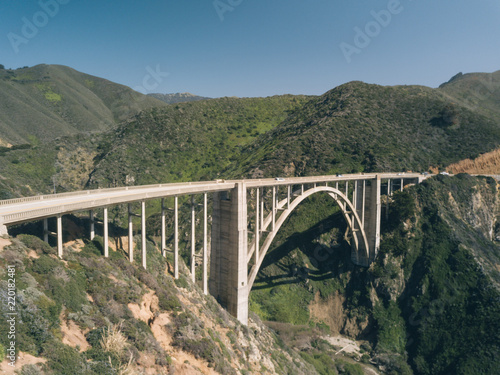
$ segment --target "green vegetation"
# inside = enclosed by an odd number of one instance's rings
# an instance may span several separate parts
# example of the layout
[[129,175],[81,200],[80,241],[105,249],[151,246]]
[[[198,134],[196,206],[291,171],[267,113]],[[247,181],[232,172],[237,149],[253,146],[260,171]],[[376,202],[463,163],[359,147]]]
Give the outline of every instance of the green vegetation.
[[21,186],[28,186],[35,191],[42,193],[52,192],[55,184],[57,192],[89,188],[195,180],[206,180],[218,178],[223,170],[236,160],[242,146],[256,140],[258,136],[277,126],[287,116],[287,112],[301,105],[308,98],[300,96],[276,96],[278,97],[248,99],[226,98],[173,105],[144,112],[115,130],[90,137],[62,138],[52,143],[40,145],[30,150],[5,153],[0,168],[0,174],[9,176],[9,180],[0,180],[0,193],[15,195],[31,194],[20,190]]
[[[500,292],[491,286],[491,281],[497,278],[495,272],[488,271],[489,267],[480,268],[474,257],[489,252],[489,258],[500,256],[498,246],[487,240],[477,224],[473,226],[467,219],[471,214],[483,217],[481,210],[490,210],[492,206],[470,207],[471,197],[480,193],[483,204],[496,195],[492,180],[479,180],[464,175],[453,178],[439,178],[428,181],[404,194],[396,194],[393,215],[402,215],[407,211],[416,212],[411,224],[403,222],[385,234],[380,253],[373,271],[375,276],[380,280],[379,291],[385,290],[386,300],[375,307],[374,316],[377,322],[377,351],[403,354],[395,359],[400,362],[408,351],[408,361],[416,374],[463,374],[492,373],[499,367],[500,339]],[[391,268],[383,265],[390,257],[400,257],[400,266],[404,268],[404,281],[407,286],[403,293],[395,295],[389,291],[396,280],[391,281]],[[461,217],[456,216],[458,206],[462,213]],[[395,243],[404,244],[401,249]],[[392,299],[397,297],[397,305]],[[400,267],[393,263],[393,267]]]
[[45,143],[61,136],[104,131],[112,128],[129,117],[147,108],[165,106],[163,102],[136,92],[122,85],[113,84],[106,80],[81,73],[67,67],[55,65],[39,65],[32,67],[13,70],[0,70],[0,101],[5,104],[0,115],[0,132],[2,141],[17,144],[30,142],[30,136],[34,135]]
[[[180,350],[205,363],[220,374],[236,374],[235,364],[239,364],[241,370],[259,373],[262,367],[261,363],[247,359],[250,352],[265,357],[268,365],[283,369],[289,373],[311,374],[310,368],[293,352],[283,355],[275,337],[256,319],[253,331],[242,326],[218,305],[212,297],[204,296],[201,290],[191,283],[184,267],[181,267],[182,281],[176,283],[167,270],[172,267],[152,243],[148,243],[148,271],[142,268],[140,259],[131,264],[122,251],[111,251],[109,259],[102,256],[102,238],[98,237],[92,242],[88,241],[82,249],[65,248],[63,261],[57,258],[53,249],[38,238],[30,235],[20,235],[0,252],[0,290],[7,291],[6,265],[16,264],[16,312],[20,323],[16,328],[17,350],[47,359],[46,365],[26,365],[21,373],[36,374],[41,372],[59,374],[119,374],[150,372],[165,373],[176,371],[176,366],[185,364],[174,363],[170,355],[173,350]],[[64,331],[63,324],[81,330],[89,347],[85,350],[73,344],[63,344]],[[8,338],[7,305],[3,304],[0,310],[0,350],[10,345]],[[146,295],[157,297],[157,303],[147,304],[143,313],[151,313],[151,318],[135,318],[130,304],[140,306]],[[158,339],[158,329],[172,341],[167,345]],[[156,324],[155,319],[169,317],[162,325]],[[227,332],[233,334],[230,340],[220,333]],[[206,327],[204,320],[211,322],[211,328]],[[155,359],[145,363],[144,358]]]
[[259,141],[244,148],[241,156],[229,171],[235,175],[249,176],[249,172],[259,169],[267,176],[298,176],[341,173],[387,171],[427,171],[431,166],[443,167],[451,163],[492,150],[499,146],[500,130],[496,118],[463,106],[453,105],[453,126],[448,126],[449,116],[446,110],[451,104],[449,98],[443,96],[441,92],[424,87],[412,86],[385,87],[357,82],[351,82],[336,88],[319,97],[312,99],[288,117],[280,126],[262,136]]
[[[344,233],[345,224],[320,196],[306,204],[289,219],[266,259],[250,295],[251,309],[263,319],[314,326],[318,325],[308,308],[314,304],[313,297],[319,293],[323,301],[338,292],[345,298],[345,315],[336,317],[347,322],[356,317],[356,324],[362,326],[368,317],[369,328],[364,331],[339,327],[341,333],[354,333],[361,338],[376,335],[372,341],[374,350],[366,354],[365,360],[371,358],[386,368],[388,374],[404,374],[493,373],[499,364],[497,359],[500,349],[500,294],[491,284],[498,284],[499,247],[488,239],[491,222],[497,201],[496,183],[491,179],[478,179],[465,175],[455,177],[439,176],[395,195],[390,207],[389,220],[382,223],[384,231],[381,246],[377,260],[367,272],[349,264],[350,247],[343,245],[338,233]],[[317,352],[306,351],[301,355],[320,372],[324,371],[327,349]],[[292,346],[301,345],[300,335],[288,329],[280,329],[280,334]],[[314,250],[318,248],[318,243],[329,248],[321,258],[321,262],[314,262]],[[329,272],[322,273],[319,263]],[[339,310],[333,310],[331,314],[339,314]],[[482,267],[475,259],[481,259]]]
[[[490,240],[498,203],[496,181],[461,175],[452,178],[443,175],[394,195],[390,203],[389,220],[383,222],[382,242],[376,262],[368,269],[355,267],[350,260],[351,248],[344,218],[329,196],[318,194],[307,199],[289,218],[269,249],[250,296],[250,309],[272,327],[278,327],[279,338],[269,333],[254,315],[257,326],[241,327],[209,297],[204,297],[185,273],[175,282],[169,274],[171,259],[164,259],[151,241],[147,245],[147,271],[142,269],[140,251],[132,265],[122,251],[112,251],[108,259],[102,258],[103,238],[87,241],[82,249],[65,251],[64,262],[56,257],[54,249],[36,237],[22,234],[0,253],[0,265],[18,265],[18,308],[23,324],[18,326],[19,350],[47,358],[46,369],[58,373],[115,374],[130,366],[139,366],[141,355],[155,358],[155,366],[171,368],[170,354],[160,345],[152,329],[157,316],[168,313],[170,323],[165,326],[173,346],[212,366],[219,373],[233,374],[237,363],[244,374],[254,355],[254,345],[267,356],[256,371],[301,374],[360,374],[364,365],[374,361],[389,374],[461,374],[492,373],[500,366],[500,298],[499,245]],[[117,85],[59,66],[40,66],[0,72],[0,100],[9,103],[12,85],[32,99],[14,113],[0,115],[1,144],[16,143],[14,147],[0,147],[0,199],[78,189],[223,178],[283,176],[405,170],[422,171],[479,155],[500,146],[497,75],[459,76],[437,90],[416,86],[384,87],[351,81],[318,97],[280,96],[265,98],[225,98],[167,105]],[[324,342],[323,336],[339,333],[367,341],[366,349],[352,357],[363,364],[335,355],[339,349]],[[62,344],[62,321],[72,321],[85,331],[89,348],[84,351]],[[148,321],[135,319],[128,304],[138,305],[147,293],[154,293],[158,306]],[[115,207],[110,211],[113,237],[123,234],[125,207]],[[158,202],[148,203],[148,235],[152,238],[159,233]],[[0,349],[8,346],[5,307],[0,322]],[[39,105],[50,111],[50,125],[40,120]],[[181,238],[181,257],[189,261],[188,240]],[[187,224],[188,209],[181,198],[181,228]],[[41,229],[35,224],[12,230],[18,234],[23,228],[38,234]],[[70,217],[78,228],[86,225],[81,219]],[[489,93],[467,97],[485,87]],[[6,275],[2,275],[1,287],[5,290]],[[223,328],[220,333],[206,321]],[[114,340],[124,345],[118,348],[110,343]],[[76,89],[70,93],[61,82]]]
[[52,87],[48,84],[36,84],[35,86],[42,92],[45,98],[46,99],[50,102],[54,104],[60,102],[62,99],[61,95],[58,94],[54,92]]
[[500,115],[498,103],[498,93],[500,78],[500,70],[491,74],[483,73],[458,74],[448,82],[440,86],[439,91],[450,96],[461,105],[479,112],[490,118],[494,118],[496,122],[500,121]]

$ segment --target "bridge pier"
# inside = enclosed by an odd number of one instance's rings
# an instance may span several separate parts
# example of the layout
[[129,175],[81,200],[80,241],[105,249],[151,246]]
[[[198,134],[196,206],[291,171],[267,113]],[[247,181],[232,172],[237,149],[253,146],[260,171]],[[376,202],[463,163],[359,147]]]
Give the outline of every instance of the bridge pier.
[[95,223],[94,212],[93,210],[89,210],[89,215],[90,233],[90,239],[91,241],[94,240],[95,236]]
[[[375,258],[380,246],[380,231],[381,209],[380,192],[381,194],[381,180],[378,175],[377,178],[372,180],[359,180],[355,182],[355,192],[353,198],[353,204],[359,217],[361,218],[363,228],[367,238],[368,244],[368,249],[366,249],[359,229],[354,231],[353,236],[357,236],[358,251],[351,251],[351,258],[354,264],[367,267],[372,263]],[[368,257],[364,256],[368,252]]]
[[43,220],[43,230],[44,242],[48,243],[49,241],[49,236],[48,223],[48,219],[46,218],[44,219]]
[[106,258],[109,257],[109,237],[108,216],[108,207],[104,207],[103,212],[103,237],[104,235],[103,241],[104,251],[104,255]]
[[225,308],[243,324],[248,325],[248,293],[247,244],[247,194],[245,182],[238,182],[235,188],[230,191],[230,198],[225,191],[214,193],[213,208],[212,237],[209,291],[219,302]]
[[144,269],[147,269],[147,263],[146,242],[146,208],[145,201],[141,201],[141,241],[142,261],[142,265]]
[[57,218],[57,247],[58,257],[62,259],[63,255],[63,247],[62,228],[62,215],[58,215]]

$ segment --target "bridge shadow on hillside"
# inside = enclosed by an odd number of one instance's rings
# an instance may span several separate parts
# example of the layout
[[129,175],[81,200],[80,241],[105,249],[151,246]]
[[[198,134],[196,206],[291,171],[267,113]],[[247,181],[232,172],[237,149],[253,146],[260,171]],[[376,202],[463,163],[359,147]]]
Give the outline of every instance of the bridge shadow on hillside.
[[[272,288],[281,285],[301,283],[307,280],[316,281],[323,281],[335,278],[343,273],[356,268],[351,261],[351,246],[343,237],[348,226],[340,212],[333,215],[309,229],[303,232],[292,234],[280,245],[266,255],[252,289],[255,290]],[[323,240],[318,241],[319,237]]]

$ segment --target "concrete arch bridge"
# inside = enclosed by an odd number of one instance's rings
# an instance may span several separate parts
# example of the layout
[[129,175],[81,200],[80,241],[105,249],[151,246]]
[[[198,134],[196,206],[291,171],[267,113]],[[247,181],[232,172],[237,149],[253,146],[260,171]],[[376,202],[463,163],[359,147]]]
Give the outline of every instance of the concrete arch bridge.
[[[133,216],[141,217],[141,239],[142,265],[146,269],[146,200],[161,199],[161,250],[164,256],[167,250],[166,215],[173,215],[173,242],[170,247],[174,254],[174,278],[179,277],[179,197],[191,196],[191,274],[194,281],[196,257],[202,258],[202,282],[204,292],[213,294],[227,310],[244,324],[248,322],[248,296],[264,258],[281,226],[299,204],[313,194],[326,193],[335,201],[342,211],[350,232],[352,249],[351,258],[354,263],[361,266],[369,266],[377,254],[380,242],[381,203],[382,187],[385,195],[391,196],[394,190],[402,190],[405,185],[419,183],[427,177],[419,174],[386,173],[382,174],[359,174],[289,178],[262,179],[177,183],[92,190],[29,197],[0,201],[0,235],[7,234],[9,226],[26,222],[43,220],[44,228],[43,239],[48,242],[49,235],[56,236],[58,256],[63,258],[62,215],[88,210],[90,222],[90,240],[95,236],[95,210],[102,210],[102,231],[104,239],[104,257],[109,255],[108,208],[117,205],[128,204],[129,240],[128,252],[130,261],[134,262]],[[194,198],[202,195],[202,221],[203,243],[197,254],[195,237],[197,204]],[[211,251],[209,265],[208,248],[208,194],[212,194]],[[57,228],[55,232],[49,231],[47,219],[52,217],[57,217]],[[141,208],[140,214],[133,213],[132,204],[140,202]],[[165,206],[166,198],[173,198],[173,208],[169,209]]]

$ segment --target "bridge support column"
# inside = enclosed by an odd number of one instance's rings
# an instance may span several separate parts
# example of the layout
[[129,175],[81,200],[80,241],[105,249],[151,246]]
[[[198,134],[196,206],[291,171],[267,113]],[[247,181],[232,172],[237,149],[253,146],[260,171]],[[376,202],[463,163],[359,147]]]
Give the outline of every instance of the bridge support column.
[[211,294],[234,316],[243,324],[248,324],[248,297],[247,242],[247,193],[245,183],[239,182],[235,188],[231,190],[230,200],[225,192],[214,194],[212,229],[211,268],[209,288]]
[[6,226],[2,224],[0,224],[0,236],[7,235],[8,235],[8,231]]
[[95,211],[91,210],[89,212],[90,234],[90,239],[91,241],[94,240],[95,236],[95,225],[94,212]]
[[128,203],[128,244],[129,260],[132,264],[134,257],[134,247],[133,228],[133,215],[132,210],[131,203]]
[[147,263],[146,242],[146,210],[145,201],[141,201],[141,239],[142,261],[142,265],[145,270],[147,267]]
[[191,198],[191,257],[190,262],[191,274],[192,282],[195,283],[195,265],[196,247],[195,228],[196,224],[195,207],[194,195],[192,195]]
[[208,248],[207,235],[208,235],[207,230],[207,225],[208,221],[207,216],[208,215],[207,208],[207,193],[204,193],[204,199],[203,197],[204,202],[203,204],[204,208],[203,213],[204,218],[203,221],[203,291],[205,295],[208,294],[208,275],[207,271],[208,257],[208,251],[207,246]]
[[165,259],[166,255],[166,215],[165,200],[163,197],[161,200],[161,247],[162,255]]
[[57,217],[57,245],[58,257],[61,258],[63,257],[63,247],[62,228],[62,217],[63,216],[59,215]]
[[[360,231],[355,231],[354,235],[357,236],[359,251],[353,251],[351,257],[354,264],[368,267],[375,258],[380,246],[380,235],[381,205],[380,197],[381,189],[381,181],[379,176],[369,182],[361,181],[356,181],[356,185],[360,185],[354,197],[356,210],[360,218],[363,217],[363,225],[368,243],[368,249],[366,249]],[[368,252],[368,258],[366,255]]]
[[48,220],[47,218],[43,220],[43,230],[44,242],[48,243],[49,241],[48,221]]
[[389,216],[389,200],[391,193],[391,189],[390,184],[391,186],[391,181],[392,180],[388,179],[387,184],[387,193],[386,204],[385,217],[386,221],[388,220]]
[[103,225],[104,237],[103,242],[104,240],[104,256],[107,257],[109,256],[109,245],[108,241],[109,241],[108,221],[108,209],[106,206],[103,211],[103,217],[104,215],[103,221]]
[[178,196],[175,196],[174,201],[174,278],[177,279],[179,278],[179,250],[178,243],[179,239],[178,222]]

